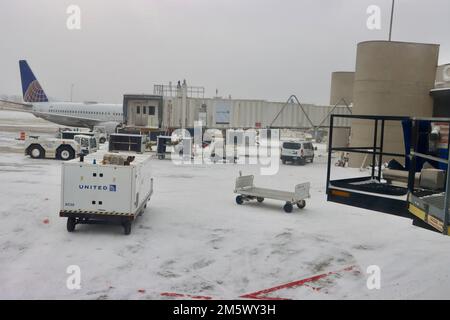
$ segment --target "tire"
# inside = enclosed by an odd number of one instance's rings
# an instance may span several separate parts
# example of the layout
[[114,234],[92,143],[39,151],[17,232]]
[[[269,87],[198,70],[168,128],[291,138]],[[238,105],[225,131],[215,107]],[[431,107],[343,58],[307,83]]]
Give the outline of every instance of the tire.
[[99,140],[100,145],[101,144],[104,144],[106,142],[106,138],[105,137],[101,137]]
[[299,209],[303,209],[306,205],[306,201],[304,200],[299,200],[301,201],[297,202],[297,206]]
[[76,223],[76,219],[72,217],[69,217],[67,220],[67,231],[69,232],[73,232],[75,229]]
[[238,205],[242,205],[244,201],[242,196],[241,195],[237,195],[239,196],[236,196],[236,202]]
[[282,159],[282,164],[286,164],[286,160]]
[[312,157],[310,161],[312,164],[314,160],[314,157]]
[[306,160],[303,158],[304,159],[300,159],[298,163],[300,163],[298,164],[302,166],[306,164]]
[[291,213],[293,209],[293,205],[289,202],[286,202],[286,203],[283,208],[286,213]]
[[34,145],[29,148],[29,154],[31,158],[35,159],[44,158],[45,156],[45,150],[39,145]]
[[127,221],[123,223],[124,233],[125,235],[129,235],[131,232],[131,221]]
[[57,153],[56,155],[58,159],[63,160],[65,161],[70,160],[75,158],[75,153],[72,147],[68,146],[62,146],[58,148]]
[[264,200],[264,198],[262,197],[257,197],[257,201],[260,203],[262,203]]

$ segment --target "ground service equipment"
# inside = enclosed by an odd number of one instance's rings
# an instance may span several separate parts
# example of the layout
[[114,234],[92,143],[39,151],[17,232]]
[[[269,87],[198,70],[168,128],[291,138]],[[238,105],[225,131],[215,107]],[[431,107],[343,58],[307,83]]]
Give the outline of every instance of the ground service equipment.
[[146,148],[147,139],[144,135],[133,134],[118,133],[114,134],[110,134],[109,139],[109,152],[131,152],[144,153]]
[[[450,233],[449,213],[450,203],[450,161],[448,152],[450,145],[450,118],[429,118],[370,115],[331,115],[330,126],[327,183],[327,200],[334,202],[390,214],[412,219],[415,226],[440,232],[446,235]],[[369,146],[333,147],[333,124],[336,118],[348,118],[354,121],[366,121],[366,130],[372,134],[373,144]],[[348,171],[353,177],[335,179],[331,177],[332,152],[342,152],[366,154],[371,159],[370,174],[362,178],[360,172]],[[385,127],[397,124],[403,130],[405,153],[385,152],[384,141],[393,138],[385,134]],[[388,168],[383,168],[383,163],[389,161]],[[404,166],[397,161],[392,160],[395,159],[404,162]],[[440,126],[440,130],[435,129]]]
[[244,203],[244,201],[256,200],[261,203],[265,198],[286,201],[283,209],[288,213],[292,212],[294,203],[301,209],[305,208],[306,203],[305,199],[310,197],[309,191],[310,187],[310,183],[308,182],[295,185],[295,191],[291,192],[272,189],[255,187],[253,183],[254,177],[253,175],[248,175],[246,176],[239,176],[236,180],[234,193],[239,194],[236,198],[236,203],[240,205]]
[[76,160],[66,162],[62,164],[61,200],[60,217],[67,217],[67,229],[70,233],[75,230],[76,224],[88,224],[109,223],[122,224],[125,234],[131,233],[131,222],[143,213],[153,192],[153,180],[151,175],[150,156],[133,153],[104,153],[98,152]]
[[80,154],[82,149],[79,142],[71,139],[43,138],[37,137],[31,137],[26,140],[24,145],[25,155],[28,155],[32,158],[36,159],[40,158],[44,158],[64,160],[70,160],[75,158]]

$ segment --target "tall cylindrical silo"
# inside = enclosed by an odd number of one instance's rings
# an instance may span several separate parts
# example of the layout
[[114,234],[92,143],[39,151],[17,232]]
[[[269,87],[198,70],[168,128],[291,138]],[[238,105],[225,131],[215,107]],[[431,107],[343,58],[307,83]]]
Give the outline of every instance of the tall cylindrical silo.
[[[438,60],[439,45],[429,44],[382,41],[369,41],[359,43],[357,47],[357,53],[353,97],[353,114],[360,115],[387,115],[410,116],[432,116],[433,102],[429,94],[434,85]],[[358,147],[367,147],[373,145],[373,121],[353,120],[351,126],[351,146]],[[384,140],[384,152],[405,153],[402,129],[399,123],[386,122]],[[350,157],[350,166],[360,167],[365,155],[353,153]],[[383,157],[383,161],[390,160]]]
[[349,106],[353,101],[353,94],[354,76],[354,72],[338,71],[340,72],[333,72],[331,80],[330,101],[330,105],[334,106],[335,104],[344,105],[346,102]]
[[435,87],[438,88],[450,88],[450,64],[444,64],[444,65],[437,66]]

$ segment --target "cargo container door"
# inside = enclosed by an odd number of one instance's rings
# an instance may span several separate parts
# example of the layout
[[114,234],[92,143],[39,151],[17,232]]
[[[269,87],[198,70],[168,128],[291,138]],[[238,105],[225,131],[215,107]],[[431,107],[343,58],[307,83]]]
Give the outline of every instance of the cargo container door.
[[97,184],[103,188],[103,192],[99,193],[97,198],[98,210],[107,212],[130,213],[131,195],[132,175],[130,166],[116,166],[111,165],[107,166],[99,166]]

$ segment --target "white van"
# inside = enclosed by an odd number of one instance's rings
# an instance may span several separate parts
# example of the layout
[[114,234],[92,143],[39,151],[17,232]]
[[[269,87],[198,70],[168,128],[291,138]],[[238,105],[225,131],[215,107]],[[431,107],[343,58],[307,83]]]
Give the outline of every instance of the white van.
[[314,148],[311,142],[307,141],[286,141],[282,143],[281,154],[281,158],[283,165],[287,162],[291,162],[296,163],[303,165],[308,161],[313,162],[314,158]]

